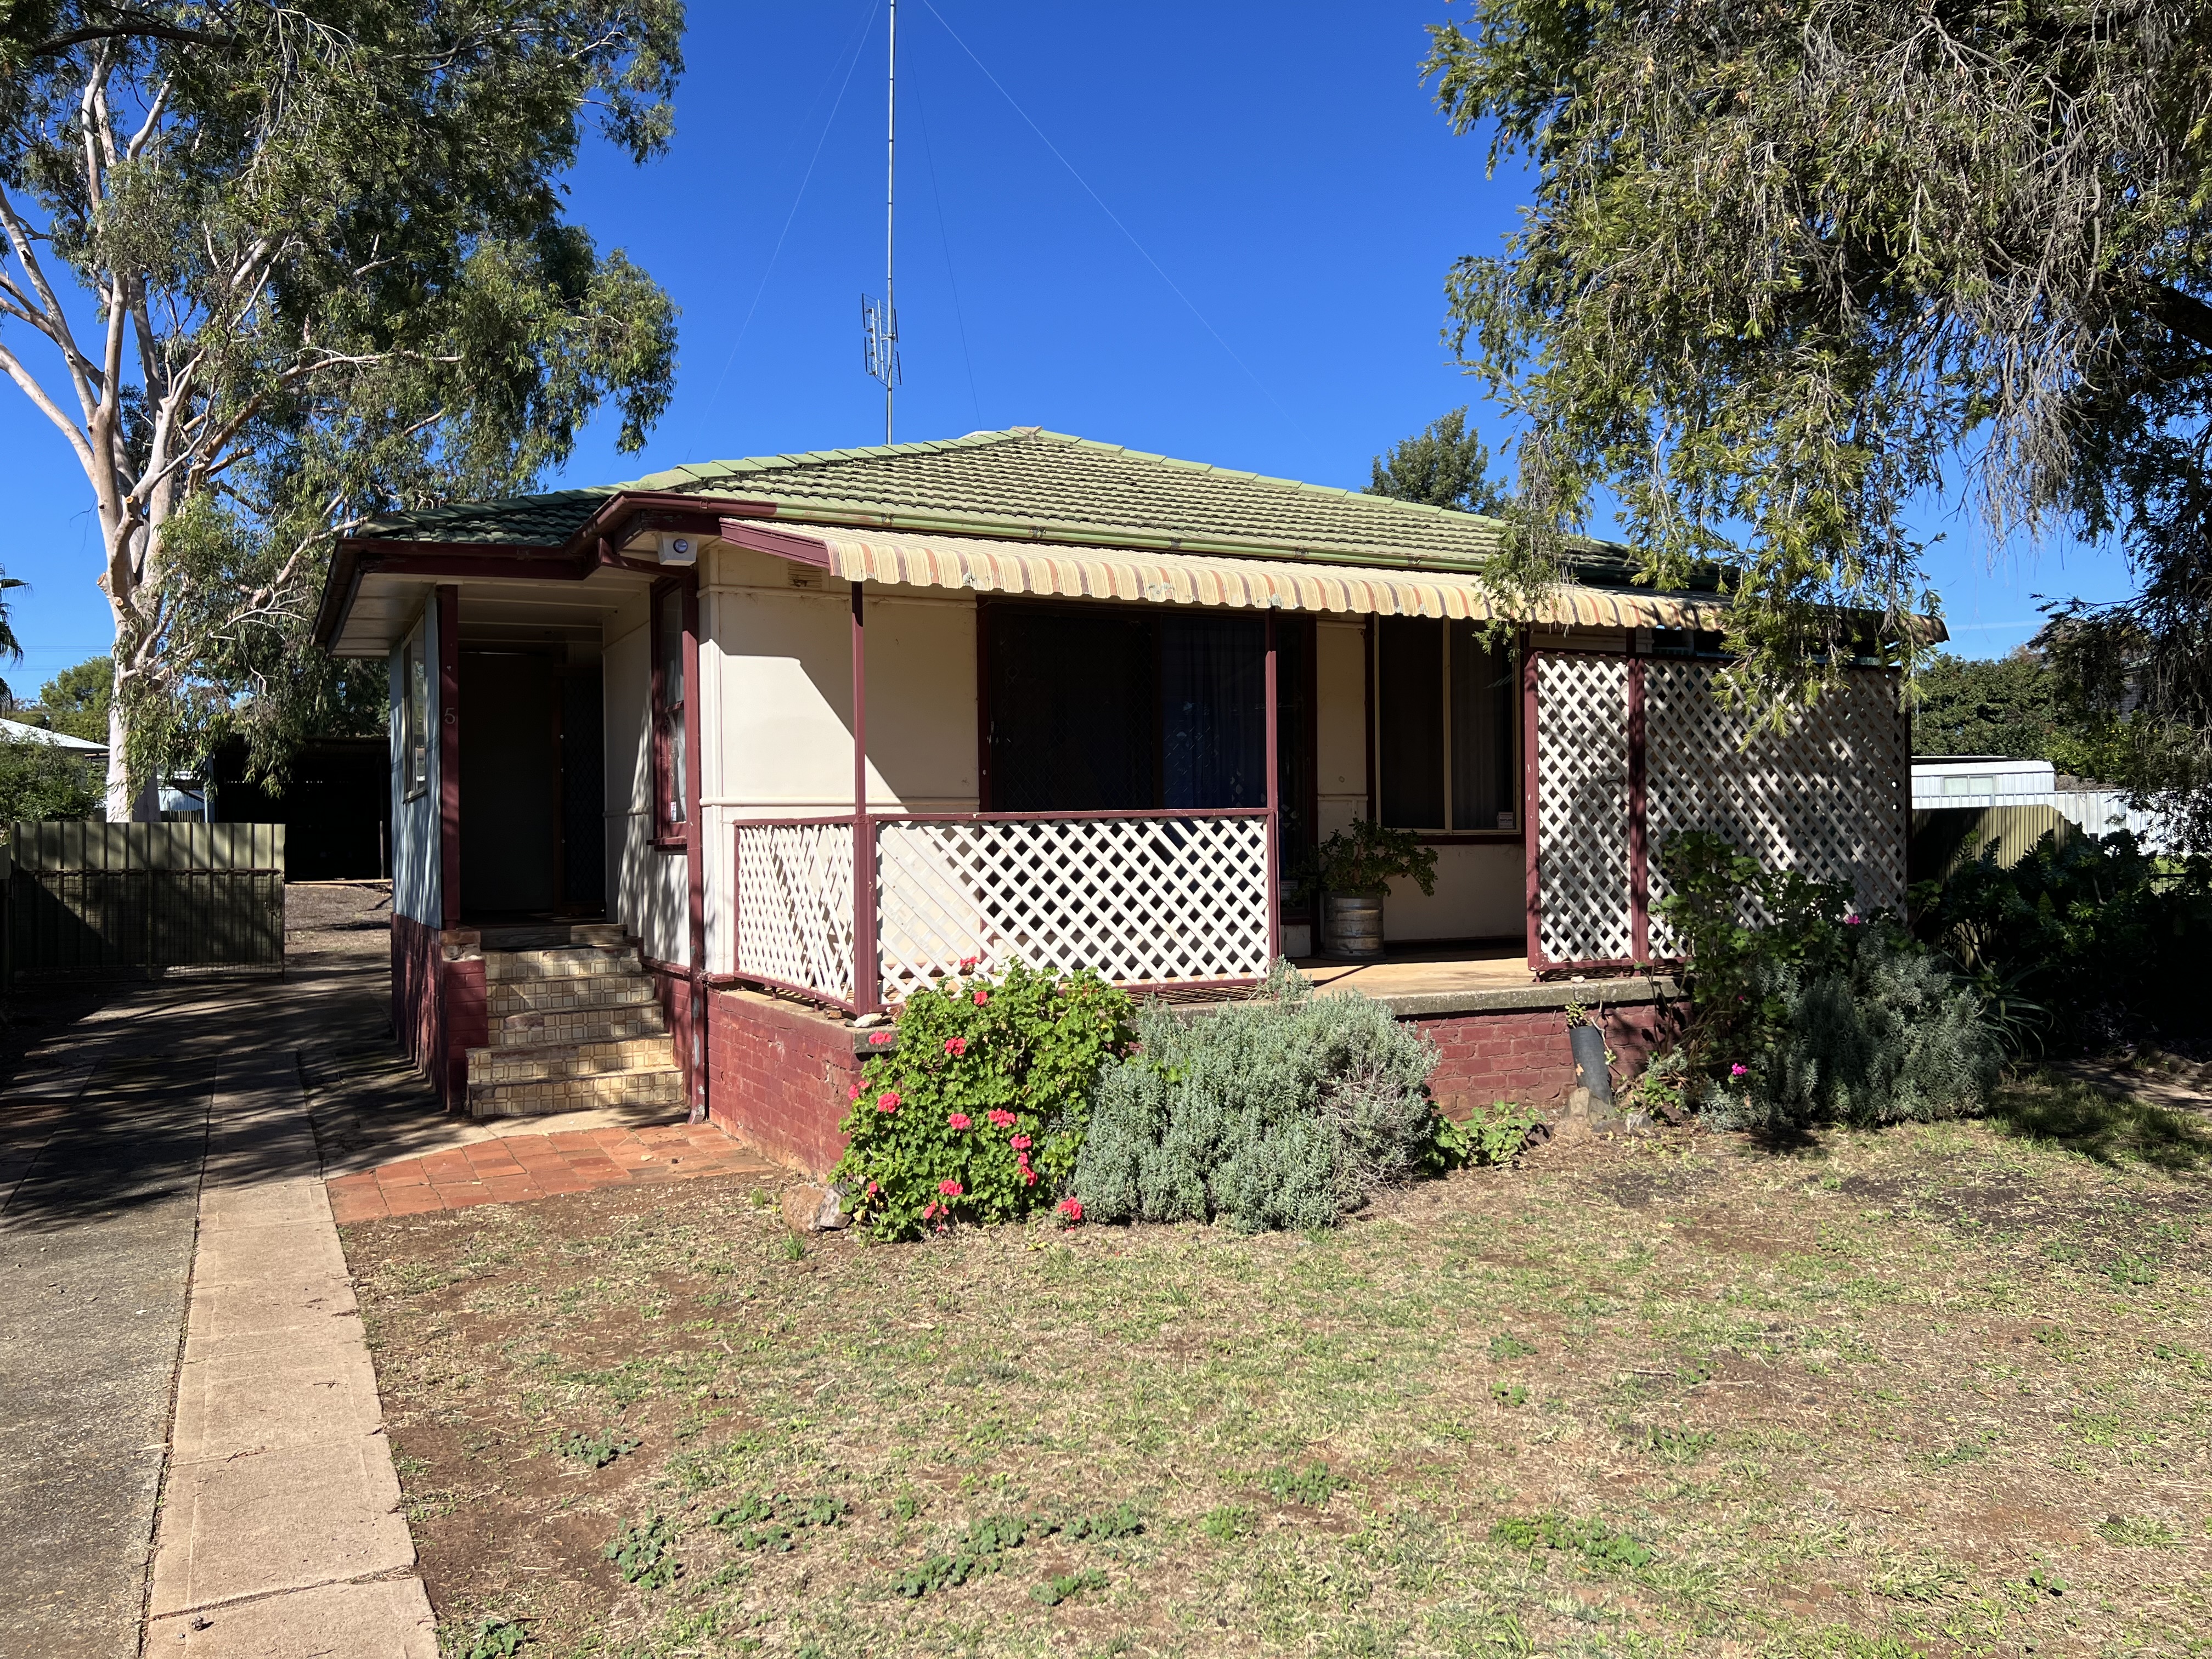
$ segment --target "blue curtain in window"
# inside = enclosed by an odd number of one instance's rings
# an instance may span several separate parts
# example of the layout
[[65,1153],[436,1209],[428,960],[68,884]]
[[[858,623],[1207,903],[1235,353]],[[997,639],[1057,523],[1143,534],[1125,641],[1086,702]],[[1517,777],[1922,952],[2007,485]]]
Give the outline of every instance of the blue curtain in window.
[[1160,618],[1159,658],[1164,805],[1170,810],[1255,808],[1265,805],[1265,623],[1255,617],[1169,615]]

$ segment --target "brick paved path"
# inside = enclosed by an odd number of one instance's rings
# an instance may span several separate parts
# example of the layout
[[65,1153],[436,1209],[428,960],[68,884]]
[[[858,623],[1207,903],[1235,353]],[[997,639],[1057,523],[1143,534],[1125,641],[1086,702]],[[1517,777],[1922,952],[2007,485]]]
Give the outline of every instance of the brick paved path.
[[676,1125],[634,1130],[613,1127],[536,1134],[510,1134],[388,1163],[367,1171],[333,1177],[328,1184],[333,1218],[340,1225],[377,1218],[462,1208],[486,1203],[526,1200],[594,1188],[715,1175],[744,1175],[775,1178],[782,1173],[712,1125]]

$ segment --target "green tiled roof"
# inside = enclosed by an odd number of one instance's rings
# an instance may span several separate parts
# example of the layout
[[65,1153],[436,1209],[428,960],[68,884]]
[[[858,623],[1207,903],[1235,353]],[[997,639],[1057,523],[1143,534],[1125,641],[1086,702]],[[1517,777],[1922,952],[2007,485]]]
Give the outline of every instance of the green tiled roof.
[[1050,539],[1285,554],[1392,556],[1420,562],[1474,563],[1496,549],[1502,526],[1489,519],[1367,495],[1187,462],[1027,427],[943,441],[684,465],[623,485],[462,505],[379,519],[354,532],[360,538],[529,546],[558,545],[618,489],[771,503],[779,520],[1033,535]]

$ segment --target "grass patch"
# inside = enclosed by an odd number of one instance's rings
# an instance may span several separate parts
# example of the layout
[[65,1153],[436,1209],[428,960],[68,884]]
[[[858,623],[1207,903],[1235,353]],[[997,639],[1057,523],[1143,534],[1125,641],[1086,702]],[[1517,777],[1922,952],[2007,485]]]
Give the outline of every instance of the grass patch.
[[2026,1110],[1998,1121],[1816,1136],[1780,1151],[1713,1135],[1548,1146],[1512,1173],[1475,1172],[1411,1189],[1334,1233],[1250,1237],[1203,1227],[1008,1229],[890,1248],[825,1237],[787,1261],[780,1212],[741,1183],[711,1180],[368,1223],[345,1231],[422,1571],[453,1654],[482,1626],[527,1631],[529,1656],[635,1659],[745,1653],[1089,1659],[1089,1656],[1717,1656],[1859,1659],[1978,1653],[2209,1655],[2206,1442],[2212,1416],[2206,1237],[2212,1167],[2113,1151],[2127,1140],[2098,1116],[2084,1145],[2021,1130]]

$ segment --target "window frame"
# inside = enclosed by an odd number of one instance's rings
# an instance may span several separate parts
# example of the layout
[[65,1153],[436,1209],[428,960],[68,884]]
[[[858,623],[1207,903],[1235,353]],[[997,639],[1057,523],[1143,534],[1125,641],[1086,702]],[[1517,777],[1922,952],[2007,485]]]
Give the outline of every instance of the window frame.
[[410,802],[427,795],[429,786],[430,711],[426,617],[421,618],[402,644],[401,662],[399,757],[403,801]]
[[[1523,778],[1525,734],[1520,712],[1527,641],[1517,635],[1504,649],[1508,666],[1503,686],[1512,715],[1504,722],[1510,752],[1504,773],[1511,781],[1507,793],[1513,804],[1514,827],[1460,828],[1450,822],[1454,815],[1453,645],[1455,618],[1417,618],[1437,623],[1440,637],[1440,789],[1446,823],[1441,826],[1391,826],[1407,828],[1425,845],[1516,843],[1524,840],[1528,814]],[[1379,824],[1388,782],[1384,748],[1381,652],[1378,647],[1382,616],[1370,616],[1367,630],[1368,726],[1370,817]]]
[[[697,694],[697,598],[696,582],[687,575],[655,580],[648,594],[648,648],[651,653],[649,706],[652,787],[653,846],[661,849],[679,850],[690,847],[694,805],[699,793],[694,713]],[[667,599],[680,593],[680,628],[675,648],[681,653],[684,696],[672,705],[665,684]],[[684,748],[684,800],[677,802],[672,785],[671,719],[679,722]]]

